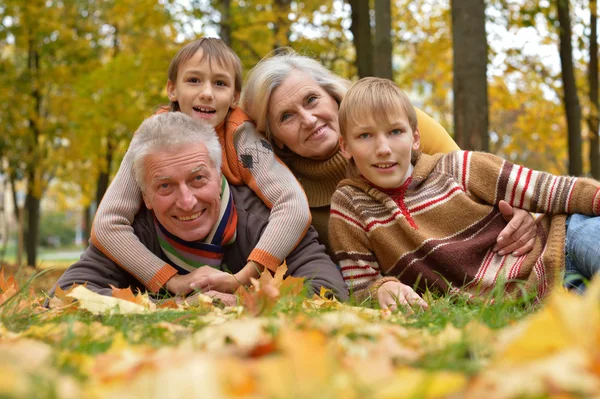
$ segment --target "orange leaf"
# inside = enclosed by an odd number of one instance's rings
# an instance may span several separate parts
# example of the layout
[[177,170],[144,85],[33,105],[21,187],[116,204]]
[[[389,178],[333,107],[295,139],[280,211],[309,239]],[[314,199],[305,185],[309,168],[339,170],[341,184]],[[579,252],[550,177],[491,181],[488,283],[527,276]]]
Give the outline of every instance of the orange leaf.
[[4,275],[4,267],[0,272],[0,289],[4,292],[9,291],[13,286],[15,291],[18,291],[18,286],[12,274],[6,279]]
[[299,295],[303,291],[304,287],[304,278],[297,277],[293,277],[289,276],[284,280],[279,288],[281,292],[285,293],[287,295]]
[[130,287],[123,289],[118,288],[113,286],[114,285],[109,284],[112,289],[112,297],[121,299],[141,305],[143,305],[143,299],[142,295],[134,295]]
[[286,264],[285,262],[277,268],[275,275],[273,279],[273,283],[276,287],[280,286],[283,280],[284,276],[288,269]]

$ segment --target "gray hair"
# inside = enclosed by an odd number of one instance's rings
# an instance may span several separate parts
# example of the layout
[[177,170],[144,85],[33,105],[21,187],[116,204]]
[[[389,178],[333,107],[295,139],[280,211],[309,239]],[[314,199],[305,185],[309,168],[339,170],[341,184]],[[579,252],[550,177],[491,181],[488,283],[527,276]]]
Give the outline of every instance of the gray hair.
[[261,60],[248,74],[244,84],[240,103],[251,119],[255,121],[258,130],[264,134],[271,141],[272,137],[267,117],[270,98],[273,93],[293,71],[300,71],[306,73],[314,79],[319,85],[323,89],[334,98],[339,106],[351,83],[348,79],[343,78],[330,71],[318,61],[309,57],[297,54],[293,49],[284,47],[275,50]]
[[143,193],[145,189],[144,176],[145,178],[144,160],[147,156],[158,152],[175,150],[184,146],[202,143],[206,146],[210,161],[220,171],[222,161],[220,144],[214,128],[206,123],[195,120],[181,112],[166,112],[146,118],[137,130],[130,144],[129,151],[133,160],[133,166],[136,182]]

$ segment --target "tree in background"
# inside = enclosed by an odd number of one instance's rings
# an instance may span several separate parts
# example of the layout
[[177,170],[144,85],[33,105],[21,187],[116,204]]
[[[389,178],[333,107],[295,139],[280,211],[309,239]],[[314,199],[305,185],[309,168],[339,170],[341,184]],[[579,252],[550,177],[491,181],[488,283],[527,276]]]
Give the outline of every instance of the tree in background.
[[373,76],[374,72],[373,65],[373,49],[369,1],[361,0],[347,0],[351,7],[351,15],[352,23],[350,29],[352,33],[355,50],[355,61],[358,72],[360,78],[369,76]]
[[598,134],[600,128],[599,123],[599,96],[598,61],[597,23],[597,0],[590,0],[589,8],[590,12],[589,56],[588,77],[590,108],[590,112],[587,119],[589,131],[590,143],[589,155],[591,175],[596,179],[600,179],[600,142]]
[[579,176],[583,174],[582,159],[581,116],[581,110],[578,97],[573,62],[572,36],[570,10],[569,0],[555,0],[557,9],[559,36],[559,49],[561,65],[561,70],[563,86],[563,102],[567,121],[568,137],[569,159],[569,167],[568,172],[570,175]]
[[12,95],[4,100],[12,106],[0,109],[0,119],[13,124],[14,128],[8,136],[9,142],[5,143],[10,149],[4,159],[9,165],[8,173],[15,188],[17,180],[24,180],[26,193],[23,214],[19,213],[18,220],[23,222],[22,229],[28,264],[35,265],[39,230],[40,202],[49,182],[54,178],[65,157],[65,144],[63,137],[69,126],[68,108],[74,102],[73,79],[89,66],[88,62],[93,59],[95,48],[88,34],[96,28],[91,20],[82,17],[87,1],[73,1],[62,3],[55,3],[38,0],[24,2],[10,0],[2,3],[3,34],[0,38],[2,48],[3,64],[7,74],[0,77],[3,81],[0,86],[13,86]]
[[374,56],[374,72],[375,76],[388,79],[393,80],[392,55],[393,51],[391,37],[391,5],[390,0],[375,0],[375,25]]
[[488,110],[487,67],[487,40],[485,28],[485,5],[483,0],[451,0],[452,17],[453,63],[454,130],[457,143],[463,149],[487,151],[489,147],[488,140]]

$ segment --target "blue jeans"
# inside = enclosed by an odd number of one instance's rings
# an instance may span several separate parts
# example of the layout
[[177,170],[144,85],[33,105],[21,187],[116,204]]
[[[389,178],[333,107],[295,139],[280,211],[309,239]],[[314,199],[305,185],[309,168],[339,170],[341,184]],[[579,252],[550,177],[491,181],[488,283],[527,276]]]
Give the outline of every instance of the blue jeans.
[[573,214],[568,217],[566,223],[566,233],[565,252],[566,256],[565,269],[565,287],[575,289],[581,292],[585,290],[585,282],[589,281],[600,269],[600,217],[587,216],[579,214]]

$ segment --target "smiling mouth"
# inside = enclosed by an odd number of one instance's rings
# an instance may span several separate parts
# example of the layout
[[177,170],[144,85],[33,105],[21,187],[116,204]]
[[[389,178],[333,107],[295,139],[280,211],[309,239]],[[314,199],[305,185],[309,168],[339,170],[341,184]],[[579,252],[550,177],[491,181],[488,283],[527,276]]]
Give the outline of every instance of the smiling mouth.
[[194,106],[193,109],[194,111],[208,115],[216,113],[216,110],[209,108]]
[[322,125],[307,137],[306,141],[310,140],[311,139],[316,136],[320,135],[322,133],[327,129],[327,125]]
[[378,163],[380,164],[376,164],[372,165],[376,168],[381,169],[388,169],[393,167],[397,165],[397,163]]
[[176,216],[174,217],[180,221],[189,221],[194,220],[201,216],[203,214],[204,210],[203,210],[199,212],[188,216]]

